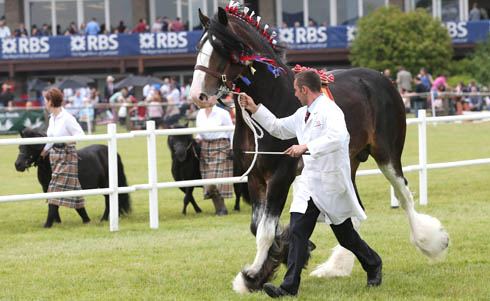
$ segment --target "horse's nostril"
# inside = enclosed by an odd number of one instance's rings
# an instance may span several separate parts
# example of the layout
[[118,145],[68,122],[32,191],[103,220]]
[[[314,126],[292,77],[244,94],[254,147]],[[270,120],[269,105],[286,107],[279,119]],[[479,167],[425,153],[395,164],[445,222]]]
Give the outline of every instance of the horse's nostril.
[[199,97],[200,100],[207,100],[208,98],[206,94],[205,93],[201,93]]

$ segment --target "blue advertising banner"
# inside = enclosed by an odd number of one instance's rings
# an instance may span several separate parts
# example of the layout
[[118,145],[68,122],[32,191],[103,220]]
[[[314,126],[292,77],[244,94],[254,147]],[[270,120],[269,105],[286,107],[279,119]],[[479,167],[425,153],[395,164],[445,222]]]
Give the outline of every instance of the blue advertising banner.
[[[17,38],[6,38],[1,40],[0,47],[0,60],[17,60],[102,57],[134,56],[145,55],[187,54],[195,53],[195,48],[203,32],[201,31],[168,32],[156,33],[93,35],[52,36]],[[279,29],[278,39],[287,44],[290,50],[337,49],[344,49],[350,47],[355,35],[355,26],[330,26],[328,27],[295,27]],[[487,39],[487,34],[490,29],[490,20],[482,21],[456,22],[445,23],[454,44],[473,44],[479,40]]]

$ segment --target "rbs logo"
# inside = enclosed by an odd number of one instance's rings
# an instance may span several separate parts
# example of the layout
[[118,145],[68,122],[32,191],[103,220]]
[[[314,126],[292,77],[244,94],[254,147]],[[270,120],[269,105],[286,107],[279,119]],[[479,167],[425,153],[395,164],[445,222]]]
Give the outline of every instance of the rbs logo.
[[279,37],[282,42],[293,44],[308,43],[325,43],[328,37],[327,36],[326,27],[298,27],[296,28],[288,28],[280,29]]
[[445,24],[451,38],[454,39],[463,38],[467,37],[468,33],[468,31],[466,27],[467,23],[465,22],[447,22]]
[[48,41],[50,39],[47,37],[38,38],[34,37],[29,38],[18,38],[2,39],[2,54],[28,54],[47,53],[50,49]]
[[117,34],[112,34],[110,35],[103,35],[73,36],[70,37],[71,42],[70,43],[72,52],[95,51],[104,51],[117,50],[119,44],[117,40]]

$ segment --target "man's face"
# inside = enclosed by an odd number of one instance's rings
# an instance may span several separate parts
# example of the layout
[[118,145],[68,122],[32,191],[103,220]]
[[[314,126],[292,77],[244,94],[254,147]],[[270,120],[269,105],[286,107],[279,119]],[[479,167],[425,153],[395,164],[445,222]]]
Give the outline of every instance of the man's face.
[[300,101],[302,105],[306,105],[306,86],[298,87],[296,78],[294,82],[295,95]]

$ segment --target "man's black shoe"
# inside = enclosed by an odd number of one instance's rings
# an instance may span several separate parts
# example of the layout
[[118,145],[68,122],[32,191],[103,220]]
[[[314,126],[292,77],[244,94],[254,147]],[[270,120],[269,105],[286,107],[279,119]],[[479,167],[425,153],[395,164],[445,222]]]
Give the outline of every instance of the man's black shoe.
[[266,283],[265,285],[264,283],[263,289],[266,293],[266,294],[272,298],[277,298],[286,297],[291,296],[289,297],[293,297],[296,295],[291,294],[285,290],[280,287],[277,287],[272,284],[268,283]]
[[380,263],[380,264],[372,273],[368,273],[367,287],[371,287],[378,286],[381,284],[382,280],[382,263]]

